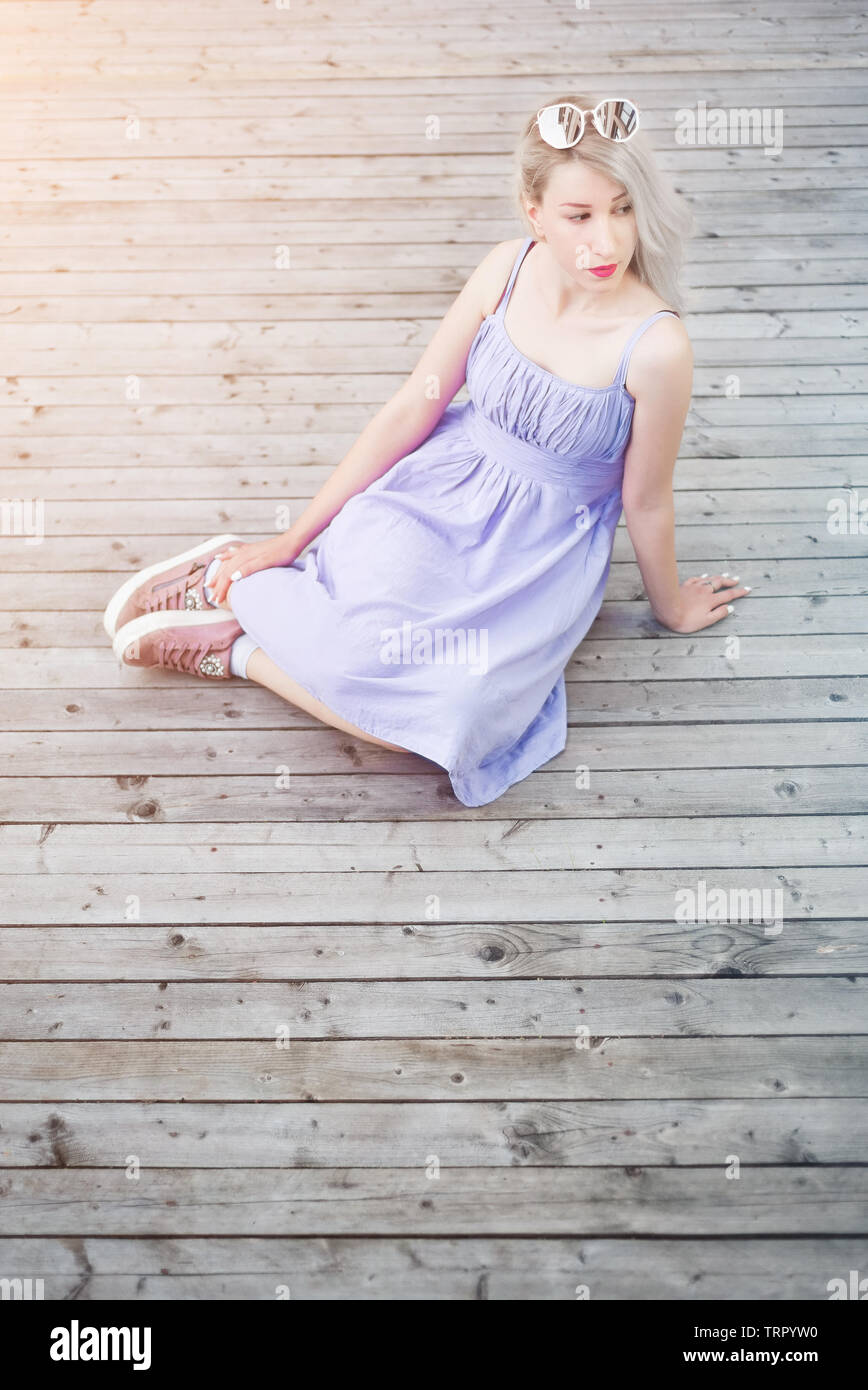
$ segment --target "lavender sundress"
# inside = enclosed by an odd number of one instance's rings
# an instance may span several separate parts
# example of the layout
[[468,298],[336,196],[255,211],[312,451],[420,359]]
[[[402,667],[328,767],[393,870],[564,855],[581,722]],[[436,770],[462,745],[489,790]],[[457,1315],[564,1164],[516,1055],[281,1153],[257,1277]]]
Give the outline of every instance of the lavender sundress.
[[621,505],[621,484],[635,401],[624,384],[635,340],[668,309],[658,310],[636,328],[624,349],[614,381],[606,388],[587,388],[558,377],[528,359],[512,344],[503,320],[516,275],[534,239],[524,241],[496,311],[484,319],[469,351],[466,373],[469,402],[449,405],[425,441],[347,503],[303,555],[287,566],[266,569],[235,582],[231,602],[238,621],[277,665],[326,706],[366,732],[420,754],[447,769],[457,799],[469,806],[485,805],[564,749],[567,729],[564,669],[601,607]]

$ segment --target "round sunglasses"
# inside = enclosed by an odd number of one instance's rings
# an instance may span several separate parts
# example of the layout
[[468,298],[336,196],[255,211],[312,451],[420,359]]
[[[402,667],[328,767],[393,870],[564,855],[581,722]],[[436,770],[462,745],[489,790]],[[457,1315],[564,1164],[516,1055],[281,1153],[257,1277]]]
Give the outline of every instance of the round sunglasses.
[[586,112],[572,103],[564,103],[546,106],[539,111],[535,122],[544,141],[555,148],[563,149],[573,147],[582,137],[585,130],[585,115],[590,113],[595,128],[601,136],[617,141],[628,141],[636,132],[638,125],[639,109],[632,101],[617,99],[605,99]]

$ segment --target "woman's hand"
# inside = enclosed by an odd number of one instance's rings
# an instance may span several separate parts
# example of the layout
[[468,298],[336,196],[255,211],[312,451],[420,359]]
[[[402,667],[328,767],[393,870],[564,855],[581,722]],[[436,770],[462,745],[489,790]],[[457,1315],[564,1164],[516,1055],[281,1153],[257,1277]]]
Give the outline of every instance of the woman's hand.
[[658,618],[670,630],[680,633],[689,633],[700,630],[725,618],[732,610],[730,600],[746,595],[751,591],[750,587],[735,588],[740,577],[724,574],[690,577],[680,585],[677,615],[671,621]]
[[241,545],[231,549],[227,546],[225,556],[209,585],[215,604],[222,604],[233,581],[261,570],[290,564],[295,557],[295,551],[288,542],[285,533],[265,541]]

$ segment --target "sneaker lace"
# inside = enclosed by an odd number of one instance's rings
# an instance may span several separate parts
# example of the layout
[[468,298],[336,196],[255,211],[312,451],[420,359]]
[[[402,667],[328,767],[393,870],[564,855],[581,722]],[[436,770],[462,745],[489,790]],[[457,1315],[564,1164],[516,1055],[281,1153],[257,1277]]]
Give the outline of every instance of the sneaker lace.
[[195,672],[204,656],[211,650],[209,642],[186,642],[173,638],[164,638],[159,641],[160,664],[168,668],[183,672]]
[[159,589],[152,590],[143,603],[144,611],[150,612],[168,610],[183,609],[185,605],[185,596],[190,585],[191,575],[181,577]]

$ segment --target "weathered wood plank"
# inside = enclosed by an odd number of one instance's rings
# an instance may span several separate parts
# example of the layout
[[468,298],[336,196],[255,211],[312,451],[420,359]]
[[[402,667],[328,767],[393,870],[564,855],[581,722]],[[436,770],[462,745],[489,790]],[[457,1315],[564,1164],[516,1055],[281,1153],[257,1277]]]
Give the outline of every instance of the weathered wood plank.
[[[59,188],[121,182],[137,199],[145,195],[158,170],[165,190],[173,197],[186,179],[200,197],[230,194],[267,204],[276,187],[285,198],[314,197],[360,198],[360,178],[375,177],[381,196],[400,204],[426,190],[420,179],[419,157],[406,150],[373,153],[367,157],[337,153],[341,118],[323,112],[312,121],[309,114],[291,123],[284,117],[284,146],[274,140],[276,102],[260,108],[261,120],[220,119],[222,156],[214,156],[214,121],[174,112],[175,129],[159,119],[148,125],[148,156],[120,150],[116,132],[102,119],[86,119],[78,108],[70,120],[54,122],[29,116],[16,106],[21,119],[4,130],[0,143],[0,176],[11,188],[38,189],[43,183],[43,162],[48,158]],[[774,171],[775,192],[804,186],[805,170],[815,171],[821,184],[836,191],[862,187],[858,175],[860,136],[865,134],[866,106],[854,104],[847,109],[814,105],[787,112],[791,146]],[[726,173],[737,168],[740,190],[769,189],[769,165],[760,141],[736,144],[737,158],[725,157],[720,147],[698,144],[689,150],[673,151],[673,112],[645,107],[643,126],[658,146],[658,159],[663,169],[677,169],[683,191],[689,195],[726,187]],[[464,151],[460,162],[450,155],[457,133],[451,120],[441,131],[438,150],[425,152],[425,172],[446,199],[478,190],[480,197],[501,197],[509,169],[509,152],[491,148]],[[466,136],[509,136],[517,132],[527,110],[508,116],[466,111]],[[307,171],[298,156],[299,138],[306,132],[322,153]],[[410,111],[401,111],[400,127],[406,132]],[[432,260],[442,256],[448,242],[431,251]],[[816,122],[822,124],[826,137],[817,142]],[[688,263],[683,276],[689,284],[694,266]],[[334,137],[327,147],[320,142],[327,130]],[[190,181],[190,161],[194,159],[197,177]],[[822,277],[824,266],[813,266],[810,272]],[[27,137],[41,147],[37,158]],[[238,143],[246,140],[248,151],[241,155]],[[325,263],[330,251],[324,247],[319,258]],[[373,257],[359,265],[363,275]]]
[[[174,59],[171,50],[149,50],[145,64],[142,51],[113,58],[108,72],[101,74],[101,89],[129,98],[130,84],[144,77],[155,83],[171,82],[208,89],[208,85],[249,82],[262,91],[258,79],[262,64],[267,64],[273,82],[285,84],[322,80],[332,75],[336,59],[330,47],[306,50],[306,60],[301,57],[296,43],[285,49],[286,59],[279,64],[271,47],[247,49],[241,57],[234,48],[200,47],[194,57]],[[417,47],[414,34],[388,54],[377,44],[372,56],[371,46],[345,47],[339,61],[351,68],[357,80],[372,80],[388,76],[432,85],[451,75],[476,83],[481,70],[489,75],[500,74],[507,55],[498,51],[481,58],[478,46],[460,30],[446,55],[437,43]],[[868,56],[859,50],[848,54],[845,62],[841,54],[816,49],[816,37],[806,32],[804,42],[769,51],[755,41],[722,53],[712,50],[703,53],[702,66],[710,72],[799,73],[804,84],[808,74],[847,67],[856,71],[868,66]],[[50,64],[43,61],[36,50],[28,61],[23,55],[10,56],[1,71],[7,91],[28,91],[47,86],[86,86],[93,78],[93,60],[61,54]],[[670,51],[669,42],[660,45],[659,50],[630,55],[631,72],[656,75],[696,73],[695,37],[678,51]],[[551,44],[536,35],[539,48],[533,49],[530,39],[519,55],[509,54],[510,69],[536,78],[537,85],[551,74]],[[353,138],[342,125],[337,133],[349,148],[375,151],[398,144],[397,136],[375,136],[370,129]],[[587,81],[589,65],[593,63],[607,73],[611,72],[609,54],[602,45],[587,54],[583,72]],[[317,153],[300,141],[293,151],[299,155]],[[623,30],[616,32],[610,43],[622,46]],[[466,138],[456,142],[456,152],[466,147]],[[816,132],[814,138],[821,143],[823,132]]]
[[212,1039],[285,1038],[290,1046],[300,1039],[380,1038],[565,1037],[617,1034],[628,1018],[632,1036],[748,1037],[856,1034],[868,1024],[868,977],[847,976],[823,979],[691,980],[600,981],[578,985],[572,980],[448,981],[330,981],[325,985],[305,980],[288,983],[138,983],[0,984],[0,1036],[3,1040]]
[[[89,6],[81,25],[72,27],[72,42],[43,16],[22,32],[14,22],[4,21],[4,32],[13,52],[57,55],[84,47],[100,54],[119,51],[131,43],[149,55],[156,47],[201,49],[204,33],[223,51],[256,48],[268,42],[279,53],[290,33],[317,47],[332,37],[305,5],[292,10],[292,28],[288,28],[287,15],[271,7],[254,12],[239,5],[228,7],[238,19],[238,44],[224,14],[222,24],[211,27],[202,6],[170,16],[161,5],[156,9],[167,21],[158,28],[140,14],[121,4],[117,13],[112,9],[98,25]],[[454,5],[426,13],[423,6],[406,3],[390,13],[366,6],[354,7],[340,27],[340,38],[354,45],[366,42],[390,50],[395,43],[423,39],[445,45],[465,30],[462,14]],[[728,51],[747,38],[766,40],[772,35],[788,48],[813,34],[805,11],[790,12],[785,19],[778,9],[775,28],[764,7],[760,14],[753,6],[721,6],[721,11],[697,5],[688,22],[675,26],[680,37]],[[582,34],[590,48],[617,42],[620,25],[628,18],[644,18],[643,35],[649,44],[668,43],[680,11],[670,3],[650,11],[633,6],[609,6],[601,13],[590,9],[582,15]],[[486,22],[486,40],[491,34],[494,48],[503,48],[511,37],[522,46],[538,24],[528,10],[512,3],[501,9],[482,3],[473,14],[478,23]],[[844,38],[859,38],[865,31],[859,13],[830,7],[823,37],[841,47]],[[574,32],[568,13],[555,6],[544,6],[553,34],[565,41]]]
[[143,1165],[133,1181],[126,1170],[125,1135],[116,1142],[116,1168],[7,1170],[4,1180],[4,1235],[110,1235],[121,1229],[127,1236],[218,1235],[356,1235],[372,1229],[383,1235],[547,1235],[626,1236],[865,1235],[868,1188],[868,1168],[847,1166],[741,1167],[738,1181],[727,1181],[723,1157],[716,1168],[560,1169],[555,1167],[482,1169],[440,1167],[433,1181],[427,1156],[420,1152],[414,1167],[244,1170],[184,1169],[167,1172]]
[[[427,25],[416,27],[410,15],[398,8],[389,25],[354,14],[350,23],[331,28],[293,25],[252,26],[238,47],[232,33],[214,34],[191,25],[173,33],[173,28],[93,26],[86,47],[104,62],[110,59],[113,74],[128,72],[128,40],[135,44],[135,62],[130,75],[164,63],[181,82],[187,72],[205,69],[226,79],[249,72],[255,63],[269,63],[271,72],[285,62],[288,77],[304,77],[295,65],[345,66],[361,75],[374,68],[359,67],[375,48],[386,71],[403,56],[409,76],[430,62],[443,72],[443,63],[457,62],[453,72],[472,76],[472,59],[479,60],[479,39],[474,26],[462,25],[457,15],[449,25],[430,17]],[[672,55],[694,52],[703,42],[723,57],[755,52],[770,35],[768,23],[752,12],[736,23],[711,17],[708,12],[684,24],[661,24],[654,13],[646,10],[643,28],[645,51],[671,60]],[[56,28],[38,35],[8,36],[8,56],[18,59],[24,74],[46,70],[55,75],[84,72],[90,55],[67,43]],[[540,20],[519,8],[513,23],[500,14],[485,29],[485,56],[501,64],[516,65],[516,53],[539,60]],[[613,47],[623,43],[623,22],[605,12],[581,28],[586,61],[605,60]],[[793,58],[816,47],[816,34],[809,23],[794,22],[773,32],[780,41],[766,66],[786,66],[781,57]],[[859,39],[865,31],[858,15],[840,15],[830,10],[828,41],[839,50],[849,47],[851,66],[859,66]],[[568,12],[552,8],[545,21],[553,43],[575,39]],[[373,139],[382,126],[374,119],[358,123]]]
[[367,1100],[602,1099],[766,1098],[777,1095],[865,1098],[868,1087],[868,1036],[851,1037],[770,1038],[760,1048],[746,1038],[592,1038],[589,1049],[577,1048],[573,1039],[421,1040],[369,1040],[363,1049],[354,1041],[295,1042],[288,1048],[277,1048],[274,1041],[190,1042],[54,1042],[49,1052],[42,1043],[0,1042],[0,1082],[6,1101],[177,1100]]
[[[425,115],[427,94],[414,79],[388,73],[365,79],[350,70],[333,68],[326,78],[310,77],[300,89],[259,70],[257,82],[240,80],[232,84],[210,82],[205,71],[197,85],[171,85],[150,72],[140,74],[134,90],[127,82],[127,98],[142,103],[145,113],[175,116],[188,112],[213,116],[269,112],[276,98],[289,119],[312,112],[335,117],[334,98],[353,98],[354,110],[395,116],[406,109],[416,115]],[[540,93],[539,76],[512,71],[508,74],[479,72],[471,82],[461,75],[446,74],[438,80],[437,92],[463,115],[477,114],[496,119],[499,113],[521,115]],[[739,102],[752,105],[772,100],[792,102],[792,78],[786,70],[769,69],[759,73],[734,66],[720,76],[702,65],[681,78],[685,99],[722,105],[731,102],[737,89]],[[864,82],[843,51],[837,68],[822,68],[801,84],[795,117],[826,101],[838,108],[851,100],[858,111],[864,102]],[[100,84],[70,83],[70,99],[83,109],[97,115],[114,112],[117,95],[110,72],[102,72]],[[671,105],[671,89],[664,74],[631,67],[631,91],[647,106],[668,109]],[[2,90],[5,103],[21,102],[37,116],[45,116],[60,93],[46,81],[36,90],[23,83]],[[792,0],[792,13],[800,13],[810,25],[816,23],[816,0]],[[610,65],[586,69],[584,79],[591,89],[612,74]],[[648,8],[624,12],[632,19],[643,19]],[[776,9],[781,23],[781,7],[766,0],[764,14]],[[744,16],[744,9],[731,6],[729,12],[736,21]],[[234,30],[251,18],[247,7],[234,26]],[[843,9],[850,0],[836,0],[837,9]],[[683,22],[683,11],[679,9],[676,17]],[[466,8],[460,22],[466,26]]]
[[[501,872],[434,872],[419,874],[339,873],[330,878],[327,898],[318,875],[291,873],[210,875],[205,864],[198,871],[175,875],[158,873],[117,875],[104,868],[87,874],[7,875],[1,880],[0,923],[20,924],[52,922],[116,924],[126,921],[190,923],[229,922],[327,922],[486,921],[517,917],[530,921],[634,921],[648,917],[688,931],[695,922],[767,921],[766,936],[779,936],[793,920],[822,916],[848,918],[859,915],[868,889],[868,867],[851,866],[716,870],[710,882],[700,870],[513,870],[508,881],[508,901]],[[197,795],[208,801],[207,786]]]
[[[60,660],[52,667],[38,669],[22,690],[0,691],[0,715],[20,730],[63,730],[73,727],[104,729],[224,729],[228,727],[265,728],[282,732],[292,729],[322,729],[318,722],[262,688],[231,682],[225,688],[171,674],[157,679],[154,673],[141,672],[141,682],[118,690],[103,667],[96,668],[83,686],[64,674]],[[779,719],[840,720],[844,710],[849,720],[864,719],[868,710],[868,689],[864,680],[837,676],[806,676],[799,679],[714,679],[715,673],[727,669],[723,661],[706,665],[700,657],[694,657],[691,673],[696,679],[668,680],[663,687],[654,680],[605,681],[588,678],[566,681],[569,724],[611,727],[624,722],[659,728],[673,722],[715,724],[721,719],[771,723]],[[786,662],[780,651],[778,665],[798,668],[798,661]],[[0,684],[8,667],[0,665]],[[28,654],[18,651],[16,663]]]
[[779,1099],[559,1102],[447,1102],[269,1103],[156,1103],[122,1102],[41,1104],[0,1102],[0,1168],[91,1168],[105,1165],[114,1136],[122,1134],[130,1152],[145,1155],[151,1168],[245,1168],[287,1166],[307,1168],[417,1166],[420,1154],[436,1151],[442,1164],[452,1167],[656,1165],[678,1168],[693,1165],[720,1166],[721,1156],[735,1148],[743,1164],[864,1163],[868,1133],[868,1101],[857,1099]]
[[373,822],[120,824],[83,825],[50,823],[0,824],[0,873],[78,873],[97,865],[109,865],[114,874],[159,872],[170,875],[198,870],[205,861],[209,874],[287,872],[323,873],[377,871],[388,873],[468,870],[730,867],[766,865],[863,864],[868,827],[865,816],[623,818],[619,820],[526,820]]
[[[209,26],[209,7],[200,1],[178,10],[167,0],[154,0],[152,24],[159,20],[163,33],[195,31],[201,37],[202,28],[225,33],[253,20],[249,42],[260,42],[259,33],[286,32],[286,13],[267,9],[252,12],[239,0],[219,6],[214,24]],[[390,12],[371,4],[358,4],[348,19],[348,29],[368,31],[368,25],[400,27],[417,18],[420,27],[464,27],[467,11],[455,0],[447,0],[433,13],[416,0],[408,0],[398,11]],[[93,0],[84,19],[92,24],[99,20],[99,30],[85,27],[85,35],[120,32],[135,34],[142,24],[142,13],[132,0]],[[721,40],[743,20],[758,23],[757,6],[736,1],[712,6],[709,0],[696,0],[686,31],[700,30],[706,23],[726,25]],[[766,37],[773,33],[785,40],[791,23],[800,27],[810,23],[817,6],[809,0],[794,0],[785,6],[778,0],[766,0],[761,13],[768,21],[763,32]],[[52,24],[42,5],[29,0],[5,7],[11,14],[3,20],[3,33],[25,36],[42,34]],[[591,9],[581,19],[592,28],[604,22],[607,27],[615,20],[641,19],[648,11],[634,0],[613,0],[602,14]],[[292,12],[293,25],[300,24],[304,32],[322,20],[321,12],[311,0],[299,0]],[[502,10],[483,0],[478,9],[479,18],[491,22],[504,16],[527,15],[512,1]],[[673,22],[683,16],[674,0],[661,0],[654,10],[654,23]],[[852,0],[837,0],[836,17],[857,16],[862,12]],[[550,0],[539,0],[538,10],[555,18],[558,12]],[[65,11],[63,0],[53,0],[52,10]],[[144,34],[153,34],[150,23]]]
[[[408,755],[349,738],[335,730],[287,731],[281,735],[280,757],[276,757],[274,732],[238,729],[216,736],[203,732],[128,730],[33,734],[0,732],[0,758],[6,775],[45,777],[73,770],[76,776],[111,776],[123,765],[126,775],[160,776],[182,767],[186,776],[265,775],[275,777],[280,765],[299,775],[328,775],[342,773],[400,773],[408,770]],[[591,783],[599,772],[632,769],[719,768],[733,765],[733,740],[737,738],[740,766],[766,767],[798,762],[801,766],[868,765],[868,722],[843,721],[835,723],[718,724],[709,728],[661,727],[650,742],[644,728],[569,729],[565,750],[547,763],[548,771],[573,771],[586,766]]]
[[252,922],[241,925],[143,926],[131,920],[120,927],[30,926],[5,928],[0,935],[0,978],[10,981],[124,980],[128,981],[295,980],[452,978],[597,978],[605,976],[716,976],[725,978],[854,974],[868,971],[868,938],[864,918],[791,921],[780,935],[770,938],[760,925],[743,921],[675,927],[672,922],[506,922],[460,923],[416,921],[411,925],[293,923],[292,929]]
[[576,1300],[580,1288],[595,1299],[686,1300],[828,1301],[828,1281],[865,1267],[868,1249],[865,1237],[671,1239],[667,1238],[453,1238],[397,1239],[359,1236],[322,1239],[217,1236],[205,1238],[0,1238],[2,1267],[22,1272],[20,1277],[44,1278],[46,1298],[92,1300],[252,1299],[274,1301],[279,1288],[289,1287],[293,1299],[427,1300]]
[[[0,780],[0,820],[69,822],[138,821],[334,820],[483,819],[503,815],[534,818],[602,818],[731,814],[737,806],[739,817],[774,814],[862,814],[868,807],[864,769],[787,765],[771,768],[721,768],[714,771],[688,769],[595,773],[589,787],[577,790],[575,773],[539,771],[502,794],[495,806],[465,807],[455,797],[445,772],[409,753],[406,773],[287,774],[278,738],[274,773],[257,776],[215,774],[206,778],[120,774],[111,779],[64,776],[42,777],[7,777]],[[277,786],[277,777],[289,778],[288,784]]]

